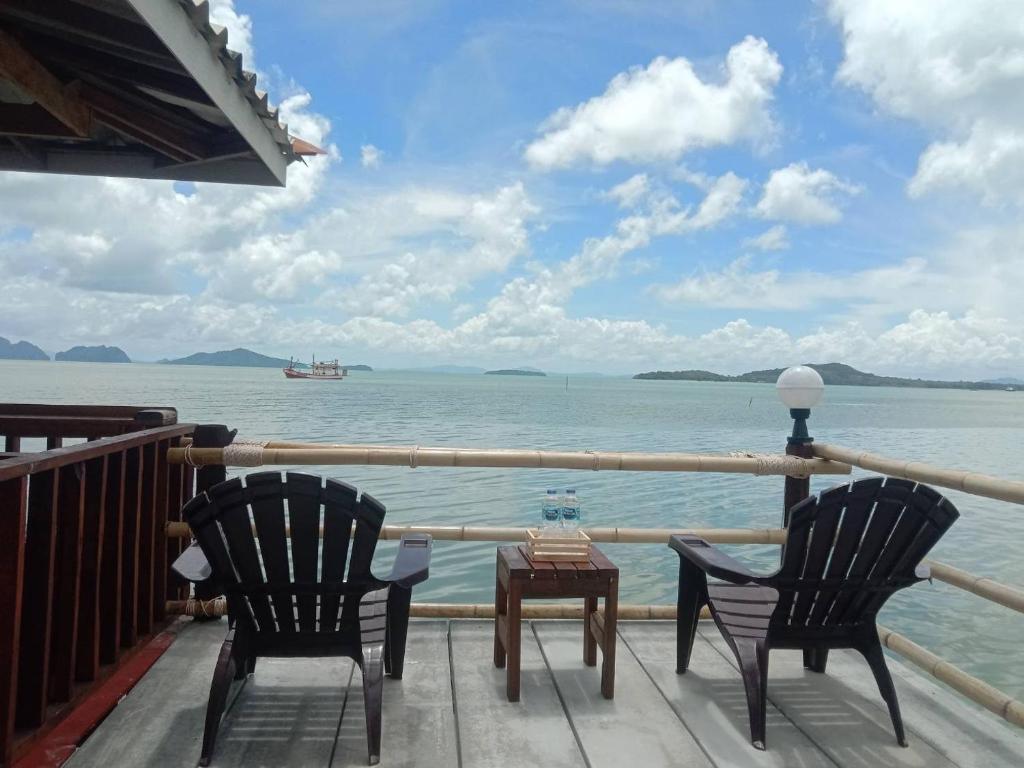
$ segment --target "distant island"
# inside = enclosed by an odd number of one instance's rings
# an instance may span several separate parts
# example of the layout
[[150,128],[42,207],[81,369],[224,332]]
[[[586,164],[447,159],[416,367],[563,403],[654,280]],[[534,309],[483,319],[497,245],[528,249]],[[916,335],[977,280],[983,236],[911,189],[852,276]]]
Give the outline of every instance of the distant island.
[[[158,361],[165,364],[180,365],[223,366],[284,368],[289,365],[289,360],[267,356],[244,348],[209,353],[200,352],[182,358]],[[295,368],[308,368],[307,365],[295,362]]]
[[[879,386],[979,390],[1005,389],[1007,385],[1002,379],[983,382],[929,380],[882,376],[860,371],[848,365],[840,363],[828,363],[826,364],[806,364],[818,371],[826,385]],[[750,371],[736,376],[725,375],[703,370],[657,371],[636,374],[633,379],[765,383],[775,383],[784,368]]]
[[0,359],[17,360],[44,360],[49,361],[50,357],[40,348],[26,341],[20,341],[13,343],[4,337],[0,337]]
[[[227,350],[210,353],[202,352],[196,353],[183,358],[158,360],[160,364],[241,367],[274,368],[287,368],[290,362],[298,369],[308,369],[310,365],[296,361],[264,355],[244,348],[238,348],[231,350]],[[341,366],[350,371],[373,371],[371,366],[363,364]]]
[[68,361],[102,363],[131,363],[130,359],[124,351],[118,347],[114,346],[96,345],[98,346],[75,346],[67,350],[56,353],[54,359],[58,361]]
[[543,377],[547,375],[543,371],[524,369],[500,369],[498,370],[485,371],[485,375],[519,376],[526,376]]

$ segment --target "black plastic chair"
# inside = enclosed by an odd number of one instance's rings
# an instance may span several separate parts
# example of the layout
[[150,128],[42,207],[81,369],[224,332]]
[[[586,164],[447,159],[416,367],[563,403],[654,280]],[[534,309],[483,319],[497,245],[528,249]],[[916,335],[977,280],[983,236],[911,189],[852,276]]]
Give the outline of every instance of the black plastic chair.
[[216,663],[207,710],[200,765],[209,766],[231,682],[252,674],[258,657],[351,657],[362,669],[369,762],[375,765],[380,756],[383,671],[393,678],[402,678],[412,586],[427,579],[432,541],[427,534],[404,534],[392,572],[385,580],[374,577],[369,570],[386,509],[373,497],[341,482],[301,473],[263,472],[219,483],[187,503],[183,511],[197,542],[177,560],[173,568],[191,582],[212,579],[227,598],[229,630]]
[[[767,672],[769,651],[776,648],[803,649],[805,668],[823,674],[830,648],[853,648],[865,656],[888,708],[899,744],[907,745],[897,697],[876,629],[876,614],[893,592],[930,577],[922,559],[960,515],[953,504],[929,487],[904,480],[876,477],[841,485],[794,505],[790,511],[787,540],[778,572],[760,576],[696,536],[671,536],[669,546],[680,555],[677,631],[677,673],[687,671],[701,607],[708,605],[714,620],[738,661],[746,690],[752,743],[756,748],[765,749]],[[723,581],[707,583],[708,575]]]

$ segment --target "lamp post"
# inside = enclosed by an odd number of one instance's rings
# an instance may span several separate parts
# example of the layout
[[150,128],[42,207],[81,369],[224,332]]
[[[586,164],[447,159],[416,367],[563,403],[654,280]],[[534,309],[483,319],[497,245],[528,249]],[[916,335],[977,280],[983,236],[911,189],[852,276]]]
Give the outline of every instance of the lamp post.
[[[804,458],[812,458],[811,444],[814,440],[808,433],[806,421],[810,415],[811,409],[820,402],[824,393],[824,384],[819,372],[808,366],[796,366],[785,369],[777,380],[776,386],[780,399],[790,410],[790,414],[794,421],[793,430],[787,441],[786,453]],[[810,494],[809,478],[796,478],[787,476],[785,480],[784,505],[784,526],[788,528],[789,518],[789,509]]]

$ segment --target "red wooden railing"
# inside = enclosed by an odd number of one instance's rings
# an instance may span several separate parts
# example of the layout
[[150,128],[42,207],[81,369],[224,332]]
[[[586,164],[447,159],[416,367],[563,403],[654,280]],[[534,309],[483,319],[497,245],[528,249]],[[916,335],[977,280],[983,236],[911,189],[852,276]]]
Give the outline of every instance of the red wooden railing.
[[[165,625],[165,600],[186,597],[181,584],[169,583],[168,566],[185,542],[165,537],[166,521],[180,519],[180,507],[194,493],[194,469],[166,463],[167,450],[193,431],[192,425],[178,425],[173,409],[0,405],[0,429],[8,452],[0,461],[0,766],[9,765],[18,752],[60,720],[73,703],[114,670],[135,649]],[[16,454],[24,437],[46,437],[50,451]],[[57,448],[65,438],[86,438],[88,442]]]

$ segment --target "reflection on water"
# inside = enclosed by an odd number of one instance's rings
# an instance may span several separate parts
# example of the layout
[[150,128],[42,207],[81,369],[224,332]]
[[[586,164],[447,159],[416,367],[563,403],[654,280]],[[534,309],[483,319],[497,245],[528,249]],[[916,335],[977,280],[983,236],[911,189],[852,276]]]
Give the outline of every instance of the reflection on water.
[[[226,423],[248,438],[575,450],[632,450],[710,452],[781,450],[791,423],[770,385],[643,381],[614,378],[561,378],[507,377],[390,372],[356,373],[343,382],[288,381],[276,369],[261,369],[0,361],[0,399],[9,402],[174,405],[183,421]],[[546,488],[574,486],[583,501],[585,524],[600,526],[774,527],[781,522],[782,479],[732,475],[375,467],[307,467],[302,470],[332,475],[368,490],[388,506],[388,521],[464,525],[533,525],[539,514],[540,496]],[[1024,479],[1020,445],[1024,427],[1024,393],[831,387],[808,424],[819,440],[952,467],[970,468],[1009,478]],[[892,598],[880,620],[1017,697],[1024,698],[1024,676],[1012,664],[1023,617],[945,585],[921,585]],[[1023,583],[1017,564],[1024,552],[1024,511],[1020,506],[948,492],[963,516],[934,551],[936,559],[1012,584]],[[494,544],[436,542],[430,582],[417,590],[417,600],[484,602],[493,599]],[[602,546],[622,570],[621,599],[625,602],[671,602],[675,598],[676,559],[664,545]],[[745,559],[768,569],[778,558],[774,546],[730,547]],[[378,571],[385,571],[395,545],[382,545]],[[821,477],[811,483],[815,492],[843,478]]]

